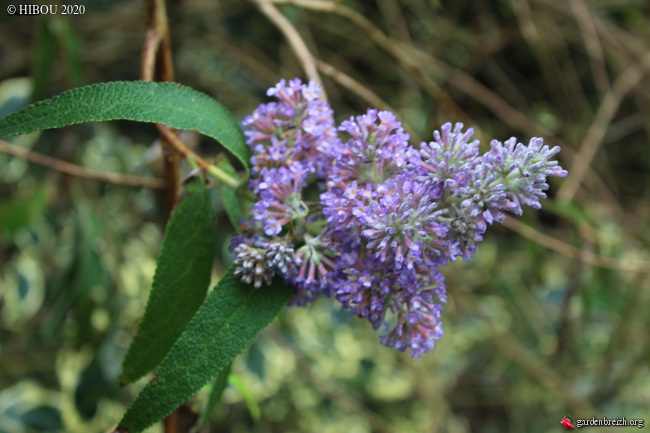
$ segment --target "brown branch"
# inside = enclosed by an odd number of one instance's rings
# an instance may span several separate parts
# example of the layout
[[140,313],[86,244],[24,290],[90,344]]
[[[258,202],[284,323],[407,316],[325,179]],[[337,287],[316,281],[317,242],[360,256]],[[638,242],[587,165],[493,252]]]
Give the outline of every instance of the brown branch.
[[[148,19],[147,32],[145,39],[145,45],[143,49],[142,68],[141,74],[143,80],[153,81],[156,76],[163,81],[174,81],[174,75],[171,48],[171,41],[165,4],[165,0],[147,0]],[[180,185],[180,162],[179,155],[174,151],[175,147],[170,142],[167,135],[161,133],[160,142],[164,165],[164,170],[167,189],[166,195],[167,209],[167,218],[171,218],[171,212],[178,202]],[[165,433],[176,433],[176,421],[177,409],[163,421]],[[172,135],[180,141],[177,136],[170,131],[170,135]],[[185,149],[189,150],[186,146],[182,145]],[[159,126],[158,130],[163,132]]]
[[171,50],[171,41],[165,4],[165,0],[147,0],[147,27],[141,65],[141,79],[147,81],[153,81],[156,76],[162,81],[174,81],[174,73]]
[[178,409],[177,409],[164,419],[163,424],[165,433],[177,433],[178,429],[177,430]]
[[[165,4],[165,0],[147,0],[147,27],[141,65],[141,78],[146,81],[153,81],[156,76],[165,81],[173,81],[174,77],[171,49],[171,42]],[[179,194],[180,177],[179,173],[180,159],[171,146],[162,135],[160,140],[167,189],[166,193],[167,215],[169,217],[178,200]]]
[[160,49],[158,55],[158,61],[156,66],[159,78],[162,81],[166,81],[170,82],[174,81],[174,72],[171,47],[171,38],[165,4],[165,0],[155,0],[156,4],[156,27],[160,29],[162,36],[160,43]]
[[101,172],[89,169],[64,161],[34,152],[14,146],[4,140],[0,140],[0,151],[55,170],[75,177],[97,181],[123,185],[150,188],[165,188],[166,183],[163,179],[153,178],[147,178],[122,174]]
[[156,58],[160,42],[160,34],[153,29],[148,29],[145,35],[145,40],[142,57],[140,78],[145,81],[153,81]]
[[186,146],[179,137],[175,130],[161,123],[157,123],[156,126],[161,134],[161,138],[165,139],[177,154],[179,154],[187,158],[193,159],[203,172],[210,174],[222,183],[234,189],[238,188],[241,185],[239,179],[235,179],[214,165],[209,163]]

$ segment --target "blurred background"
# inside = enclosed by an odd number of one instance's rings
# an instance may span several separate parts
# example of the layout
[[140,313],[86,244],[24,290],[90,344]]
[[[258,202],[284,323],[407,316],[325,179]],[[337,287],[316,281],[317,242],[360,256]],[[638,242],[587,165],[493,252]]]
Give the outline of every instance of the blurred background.
[[[444,270],[450,299],[442,316],[446,334],[433,351],[419,360],[383,346],[367,322],[347,315],[331,299],[321,299],[307,308],[288,308],[233,365],[232,383],[200,432],[451,432],[559,432],[562,417],[650,419],[650,145],[650,6],[643,0],[512,0],[238,1],[168,0],[175,80],[214,96],[240,119],[266,99],[265,90],[283,78],[320,76],[339,122],[370,107],[396,111],[415,144],[427,140],[446,121],[461,121],[474,128],[486,149],[491,139],[544,137],[548,144],[563,146],[558,158],[570,176],[551,180],[550,196],[541,211],[526,210],[524,217],[490,229],[471,263],[453,263]],[[124,389],[119,387],[120,364],[144,309],[164,229],[165,207],[162,190],[81,179],[0,151],[0,433],[108,432],[119,420],[143,383]],[[73,87],[105,81],[139,79],[147,7],[143,1],[86,0],[84,15],[9,16],[4,0],[0,9],[0,116]],[[80,125],[7,139],[3,143],[99,172],[162,177],[155,153],[156,130],[152,125],[122,122]],[[217,255],[214,281],[232,261],[227,249],[232,231],[215,195]],[[202,137],[194,143],[203,157],[215,157],[219,146]],[[186,407],[199,412],[209,390],[204,388]],[[590,427],[602,433],[611,428]]]

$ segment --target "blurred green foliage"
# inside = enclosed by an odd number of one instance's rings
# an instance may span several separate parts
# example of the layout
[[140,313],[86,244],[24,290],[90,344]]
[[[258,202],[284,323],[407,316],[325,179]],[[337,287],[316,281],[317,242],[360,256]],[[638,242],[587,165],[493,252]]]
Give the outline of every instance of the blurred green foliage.
[[[397,112],[417,143],[446,121],[460,120],[474,126],[486,146],[490,138],[542,136],[563,148],[558,158],[571,175],[552,182],[550,193],[571,201],[547,200],[544,211],[526,213],[523,221],[533,232],[494,227],[471,262],[451,264],[445,271],[450,299],[443,316],[446,334],[433,352],[420,361],[382,346],[367,324],[338,310],[331,300],[322,299],[306,309],[289,308],[231,368],[235,375],[202,432],[557,432],[563,416],[644,418],[650,406],[650,277],[650,149],[650,89],[644,74],[650,67],[650,9],[642,0],[529,0],[459,1],[393,0],[324,2],[278,5],[315,56],[331,103],[340,120],[376,105]],[[118,387],[120,364],[143,312],[161,243],[165,217],[164,199],[160,191],[81,180],[0,152],[0,433],[106,432],[118,422],[137,390]],[[3,16],[0,21],[0,114],[7,115],[34,98],[46,97],[80,84],[138,78],[144,33],[143,2],[127,0],[116,2],[89,1],[84,16]],[[279,28],[252,2],[172,0],[168,4],[177,81],[210,94],[241,118],[264,100],[264,91],[280,79],[305,75]],[[149,125],[115,122],[83,125],[12,138],[12,145],[105,172],[162,176],[155,162],[155,129]],[[216,189],[213,196],[217,227],[214,281],[231,261],[227,249],[232,229]],[[574,195],[566,191],[589,145],[596,150]],[[210,397],[209,385],[187,407],[199,411]],[[214,156],[208,143],[197,142],[197,151],[206,158]]]

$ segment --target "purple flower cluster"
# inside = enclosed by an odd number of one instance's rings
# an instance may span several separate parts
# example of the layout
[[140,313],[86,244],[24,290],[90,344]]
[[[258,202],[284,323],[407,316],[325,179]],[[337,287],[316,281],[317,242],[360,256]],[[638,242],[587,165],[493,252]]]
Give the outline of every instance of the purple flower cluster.
[[382,331],[381,342],[417,357],[433,348],[444,332],[441,325],[441,312],[446,299],[444,279],[439,269],[459,257],[469,260],[490,223],[503,221],[506,211],[520,215],[524,206],[540,208],[540,199],[546,198],[547,176],[566,176],[567,172],[551,159],[560,149],[545,146],[541,138],[533,138],[527,146],[512,138],[503,143],[493,140],[489,151],[480,155],[478,140],[471,140],[473,129],[448,123],[434,133],[434,141],[413,146],[393,113],[370,109],[363,115],[350,118],[335,128],[332,111],[323,99],[320,87],[312,81],[306,84],[295,78],[288,83],[283,80],[267,93],[278,101],[260,105],[245,121],[247,142],[254,154],[251,160],[253,177],[249,186],[256,198],[241,234],[234,237],[231,249],[235,255],[236,272],[244,282],[260,286],[278,274],[297,289],[291,304],[304,306],[321,294],[334,298],[353,314],[369,320],[374,328]]

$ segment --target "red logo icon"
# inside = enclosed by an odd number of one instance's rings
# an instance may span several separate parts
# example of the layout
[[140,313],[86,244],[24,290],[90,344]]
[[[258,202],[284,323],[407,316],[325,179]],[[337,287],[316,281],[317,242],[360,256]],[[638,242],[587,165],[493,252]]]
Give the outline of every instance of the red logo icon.
[[565,417],[561,420],[561,424],[566,430],[573,429],[576,427],[572,425],[571,421],[571,417],[567,415],[567,417]]

